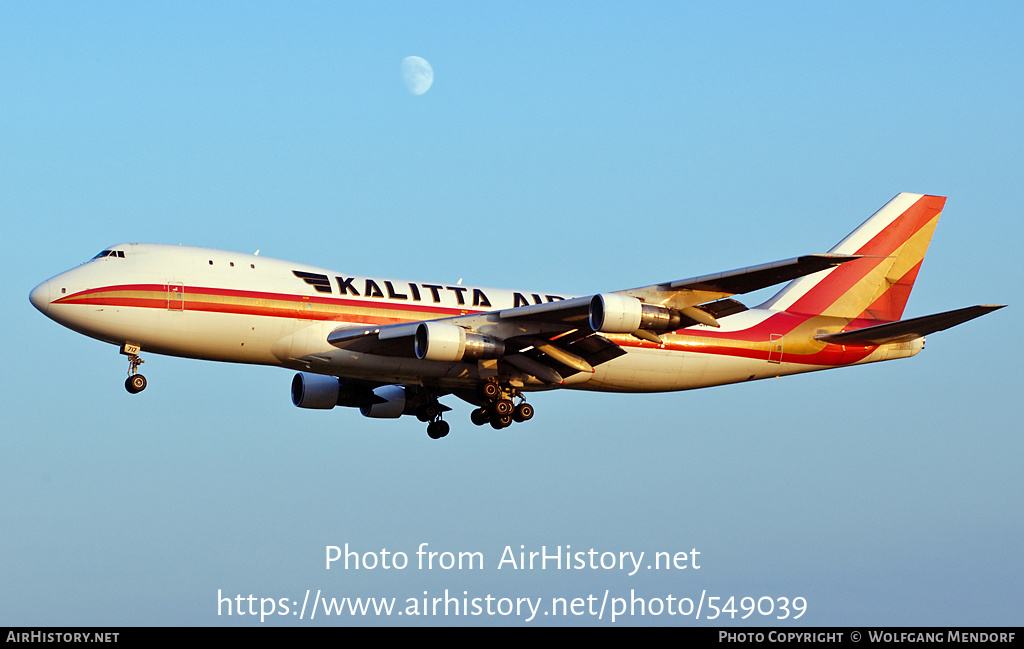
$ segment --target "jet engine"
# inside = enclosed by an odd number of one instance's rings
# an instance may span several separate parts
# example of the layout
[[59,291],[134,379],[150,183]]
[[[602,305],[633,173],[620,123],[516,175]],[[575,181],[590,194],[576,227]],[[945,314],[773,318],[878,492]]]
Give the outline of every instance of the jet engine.
[[[292,403],[298,407],[316,409],[330,409],[337,406],[362,408],[379,405],[380,397],[367,386],[343,383],[336,377],[318,374],[299,372],[293,378],[291,389]],[[398,386],[384,386],[400,389]]]
[[374,418],[397,418],[405,413],[407,398],[406,390],[402,386],[394,385],[386,385],[375,388],[372,392],[371,403],[366,403],[360,407],[360,411],[363,416]]
[[676,310],[656,305],[645,304],[633,297],[614,293],[595,295],[591,301],[589,317],[591,327],[596,331],[607,333],[623,333],[634,334],[641,330],[659,333],[674,331],[682,326],[682,315]]
[[492,337],[470,332],[451,323],[430,321],[421,323],[416,330],[414,348],[418,359],[448,362],[483,359],[496,359],[501,357],[505,350],[503,341]]
[[298,407],[316,409],[331,409],[338,405],[341,391],[341,384],[336,377],[317,374],[303,373],[299,372],[294,376],[291,387],[291,396],[293,404]]

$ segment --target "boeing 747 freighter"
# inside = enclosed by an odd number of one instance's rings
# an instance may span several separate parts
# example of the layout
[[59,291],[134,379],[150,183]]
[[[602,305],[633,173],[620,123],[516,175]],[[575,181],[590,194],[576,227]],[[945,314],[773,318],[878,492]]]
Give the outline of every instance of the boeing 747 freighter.
[[[534,412],[524,395],[535,390],[570,389],[616,392],[677,391],[914,356],[923,348],[925,335],[974,319],[1004,305],[982,305],[903,320],[903,312],[945,202],[944,197],[904,193],[898,195],[829,251],[721,273],[586,296],[574,296],[360,276],[252,255],[173,245],[119,244],[102,251],[89,262],[43,282],[31,292],[31,303],[49,318],[80,333],[116,345],[128,358],[127,391],[138,394],[148,383],[139,370],[142,352],[218,361],[272,365],[298,370],[291,383],[291,401],[301,408],[358,407],[364,416],[392,418],[410,414],[427,423],[429,437],[442,438],[450,432],[441,398],[452,394],[474,405],[471,421],[498,429],[531,419]],[[769,301],[750,309],[732,297],[781,283],[788,283]]]

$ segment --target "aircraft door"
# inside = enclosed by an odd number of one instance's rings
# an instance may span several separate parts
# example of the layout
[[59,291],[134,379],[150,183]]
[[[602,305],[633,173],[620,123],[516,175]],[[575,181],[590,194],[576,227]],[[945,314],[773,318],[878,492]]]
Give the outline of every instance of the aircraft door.
[[781,363],[783,351],[783,334],[771,334],[769,343],[768,358],[768,363]]
[[184,288],[182,284],[176,284],[172,283],[167,285],[167,309],[173,311],[183,311],[185,297],[184,292]]

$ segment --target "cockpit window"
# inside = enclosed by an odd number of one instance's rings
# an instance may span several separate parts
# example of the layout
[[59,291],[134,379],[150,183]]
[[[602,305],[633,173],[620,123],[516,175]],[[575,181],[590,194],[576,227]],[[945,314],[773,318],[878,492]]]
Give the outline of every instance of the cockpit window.
[[93,259],[97,259],[105,257],[112,257],[125,258],[124,251],[107,249],[102,251],[96,255]]

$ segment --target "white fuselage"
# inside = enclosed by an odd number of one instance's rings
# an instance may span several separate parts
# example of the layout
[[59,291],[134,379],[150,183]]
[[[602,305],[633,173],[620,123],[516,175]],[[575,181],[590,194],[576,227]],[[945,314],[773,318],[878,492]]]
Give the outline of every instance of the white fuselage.
[[[327,335],[341,327],[396,324],[485,312],[560,300],[570,296],[446,284],[413,282],[351,275],[263,257],[191,247],[125,243],[84,264],[38,285],[30,300],[50,318],[78,332],[117,345],[131,344],[153,353],[219,361],[273,365],[375,383],[409,383],[448,388],[471,386],[480,380],[477,363],[435,361],[352,352],[329,345]],[[578,373],[566,378],[564,388],[633,392],[681,390],[912,355],[921,349],[922,340],[855,353],[813,341],[807,318],[776,311],[754,309],[723,318],[718,329],[699,324],[665,336],[662,346],[627,335],[608,335],[628,353],[596,367],[594,373]],[[838,332],[848,321],[818,318],[812,326]],[[527,378],[524,389],[544,389],[552,386]]]

